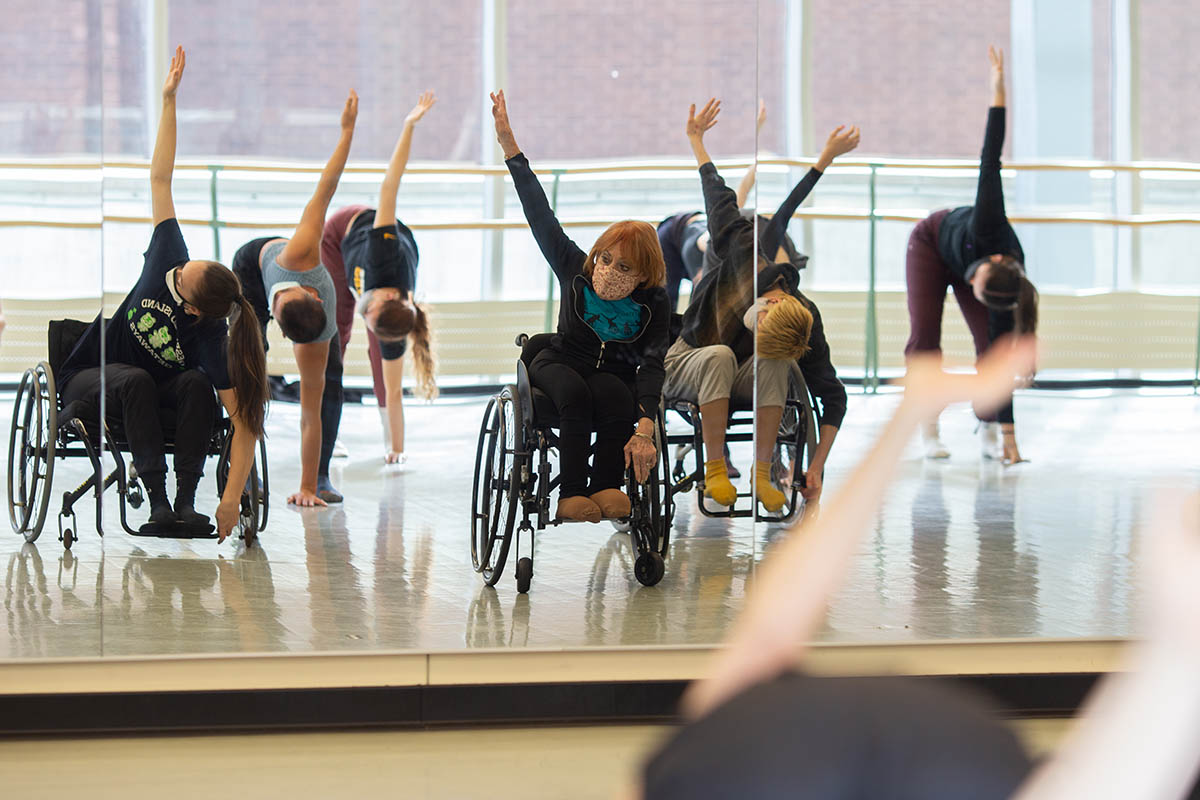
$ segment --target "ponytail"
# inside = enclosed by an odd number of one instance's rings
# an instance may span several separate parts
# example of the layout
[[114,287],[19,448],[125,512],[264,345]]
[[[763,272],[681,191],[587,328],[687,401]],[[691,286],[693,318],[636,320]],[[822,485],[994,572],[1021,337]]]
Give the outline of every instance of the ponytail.
[[1018,334],[1036,334],[1038,319],[1038,310],[1039,294],[1030,280],[1022,275],[1017,307],[1014,313],[1015,319],[1015,329]]
[[242,419],[256,440],[264,437],[265,415],[269,393],[265,352],[261,329],[253,308],[240,291],[234,302],[236,309],[230,324],[228,340],[228,372],[237,400],[236,415]]
[[415,311],[414,325],[409,335],[412,345],[417,382],[416,394],[423,399],[432,400],[438,396],[438,389],[435,378],[436,364],[431,348],[431,330],[428,315],[424,308],[413,301],[412,305]]
[[268,390],[265,352],[261,328],[253,308],[243,295],[240,279],[230,269],[215,261],[208,261],[198,281],[195,295],[191,302],[205,318],[230,318],[228,338],[227,369],[237,400],[235,415],[242,419],[257,440],[263,437]]

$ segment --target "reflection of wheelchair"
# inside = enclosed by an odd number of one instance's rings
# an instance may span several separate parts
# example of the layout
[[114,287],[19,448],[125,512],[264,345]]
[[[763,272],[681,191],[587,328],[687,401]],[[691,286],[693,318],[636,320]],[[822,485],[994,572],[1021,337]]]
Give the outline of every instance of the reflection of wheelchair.
[[[75,319],[50,322],[48,360],[24,371],[14,403],[9,447],[7,484],[10,518],[14,531],[33,543],[42,531],[49,501],[56,458],[88,457],[93,473],[75,489],[64,493],[59,519],[59,538],[68,550],[78,536],[73,504],[91,490],[96,494],[96,531],[103,536],[101,495],[104,489],[117,483],[121,524],[127,533],[138,535],[157,535],[172,538],[217,538],[215,531],[197,532],[184,527],[161,534],[141,533],[127,523],[127,504],[139,508],[145,497],[136,475],[127,470],[123,453],[129,451],[119,424],[103,425],[104,451],[111,453],[116,466],[105,476],[101,459],[99,412],[96,403],[77,401],[63,408],[56,388],[55,375],[89,324]],[[269,508],[265,443],[261,444],[241,501],[240,516],[241,537],[249,546],[266,525]],[[207,454],[219,457],[217,476],[218,494],[223,490],[228,472],[231,423],[222,415],[215,426]],[[166,453],[172,453],[173,420],[169,411],[164,411]]]
[[[675,412],[693,427],[690,432],[667,435],[667,444],[676,445],[672,475],[675,493],[683,493],[695,488],[700,511],[706,516],[727,518],[752,516],[759,521],[778,523],[790,521],[803,506],[800,490],[804,485],[804,477],[817,446],[817,420],[812,399],[799,368],[794,368],[772,461],[772,479],[782,489],[787,499],[782,509],[774,514],[760,513],[752,491],[738,493],[738,499],[749,498],[750,508],[723,508],[704,496],[704,472],[705,454],[698,405],[686,399],[666,398],[666,407]],[[726,442],[753,442],[754,410],[750,404],[731,404],[726,436]],[[684,464],[688,453],[694,455],[694,468],[689,472]]]
[[[550,451],[557,448],[557,411],[549,397],[531,385],[527,369],[537,354],[551,342],[552,334],[540,334],[530,337],[523,334],[516,341],[522,349],[517,365],[517,383],[506,386],[490,400],[483,418],[477,448],[472,499],[472,562],[489,586],[499,581],[510,551],[518,509],[522,518],[516,529],[517,551],[516,581],[519,592],[528,592],[533,572],[533,533],[562,521],[551,516],[551,495],[559,483],[559,476],[551,477]],[[629,519],[619,523],[629,530],[637,555],[633,574],[642,585],[655,586],[664,575],[673,511],[672,488],[669,481],[669,463],[663,436],[665,426],[661,409],[656,422],[656,445],[660,458],[645,484],[638,484],[628,470],[626,490],[633,506]],[[527,554],[521,556],[521,532],[528,533]]]

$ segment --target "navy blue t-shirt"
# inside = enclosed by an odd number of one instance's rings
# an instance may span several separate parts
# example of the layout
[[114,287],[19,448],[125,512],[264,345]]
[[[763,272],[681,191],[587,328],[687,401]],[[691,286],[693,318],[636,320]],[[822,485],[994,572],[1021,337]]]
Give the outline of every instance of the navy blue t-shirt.
[[[155,228],[139,279],[104,328],[106,363],[120,363],[145,369],[156,381],[164,381],[188,369],[198,369],[208,376],[216,389],[230,389],[227,362],[228,327],[224,319],[203,319],[184,313],[182,301],[173,292],[172,270],[185,264],[190,258],[177,221],[174,217],[163,221]],[[64,365],[64,382],[82,369],[99,366],[100,321],[98,317],[82,336]]]

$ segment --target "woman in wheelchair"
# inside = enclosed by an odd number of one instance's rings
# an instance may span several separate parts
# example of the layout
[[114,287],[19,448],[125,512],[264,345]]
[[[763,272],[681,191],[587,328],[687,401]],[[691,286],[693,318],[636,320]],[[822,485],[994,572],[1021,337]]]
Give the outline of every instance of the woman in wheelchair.
[[233,271],[239,277],[261,325],[264,342],[269,321],[274,317],[283,335],[291,341],[300,378],[301,478],[299,490],[288,497],[288,503],[309,507],[341,502],[344,498],[333,486],[328,472],[340,423],[343,403],[343,366],[338,338],[336,280],[321,259],[321,244],[326,212],[336,190],[349,153],[357,115],[358,97],[352,89],[341,112],[339,140],[291,238],[267,237],[249,241],[234,254]]
[[432,92],[422,93],[417,104],[408,114],[382,182],[378,210],[361,205],[348,206],[333,213],[325,223],[320,254],[337,287],[337,321],[342,359],[352,333],[355,312],[362,316],[367,329],[368,353],[384,436],[386,464],[402,465],[406,462],[403,399],[403,357],[411,338],[417,376],[417,393],[428,400],[436,397],[435,366],[430,346],[430,328],[426,311],[413,300],[419,258],[417,244],[410,229],[396,218],[396,196],[408,159],[415,125],[437,101]]
[[[267,396],[266,363],[260,331],[237,276],[218,262],[190,259],[175,214],[171,187],[176,145],[175,99],[186,61],[183,49],[178,47],[164,86],[162,114],[151,166],[151,193],[154,230],[139,279],[103,330],[105,354],[104,389],[110,418],[122,426],[135,468],[149,495],[151,525],[208,525],[209,519],[194,510],[194,500],[217,414],[214,386],[234,425],[229,477],[215,516],[220,540],[230,534],[238,519],[240,499],[252,466],[256,442],[262,437]],[[95,319],[65,361],[60,381],[64,407],[77,400],[97,405],[101,384],[101,317]],[[164,412],[176,419],[173,433],[176,491],[174,505],[167,499]]]
[[[721,104],[713,98],[698,115],[691,106],[686,131],[700,169],[710,240],[707,251],[712,263],[693,290],[679,339],[672,345],[665,360],[668,396],[685,398],[698,404],[705,451],[705,494],[721,505],[734,506],[737,496],[722,455],[731,399],[750,401],[757,383],[755,497],[770,513],[782,509],[787,497],[771,483],[771,460],[793,369],[797,366],[822,407],[819,442],[804,476],[803,496],[810,501],[819,500],[824,464],[846,410],[846,393],[833,367],[818,308],[798,290],[798,271],[782,243],[788,221],[833,159],[858,145],[858,129],[840,127],[831,134],[814,168],[799,182],[759,236],[760,253],[773,253],[775,263],[754,254],[755,222],[740,213],[735,192],[724,184],[703,144],[703,134],[715,124]],[[754,330],[758,331],[757,369]]]
[[[645,481],[655,463],[654,422],[660,405],[664,375],[663,361],[669,342],[670,309],[665,288],[665,267],[654,227],[645,222],[623,221],[609,227],[586,254],[565,234],[528,162],[517,145],[508,118],[503,91],[491,95],[497,137],[535,240],[559,281],[561,301],[558,329],[552,343],[538,354],[530,368],[530,381],[554,400],[560,416],[560,497],[556,514],[560,519],[595,522],[629,515],[630,499],[621,489],[624,469],[632,465],[637,481]],[[588,474],[588,446],[594,429],[596,436],[592,469]]]

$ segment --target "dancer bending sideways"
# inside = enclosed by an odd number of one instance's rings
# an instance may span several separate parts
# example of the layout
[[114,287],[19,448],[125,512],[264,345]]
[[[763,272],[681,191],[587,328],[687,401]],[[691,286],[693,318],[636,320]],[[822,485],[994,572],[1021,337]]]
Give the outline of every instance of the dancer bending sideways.
[[[729,478],[723,452],[731,398],[756,401],[756,440],[755,497],[769,512],[779,511],[787,499],[771,482],[771,459],[794,366],[798,366],[810,390],[821,401],[819,439],[802,490],[806,500],[819,501],[824,465],[846,410],[846,392],[833,367],[818,308],[798,290],[799,273],[779,245],[788,221],[834,159],[858,146],[858,128],[839,127],[829,137],[816,164],[791,192],[759,237],[759,255],[755,257],[755,223],[739,212],[735,192],[724,183],[705,148],[702,136],[717,122],[720,104],[713,98],[698,115],[691,106],[686,131],[700,169],[710,239],[708,251],[713,263],[693,290],[691,301],[683,316],[683,329],[666,356],[667,394],[698,403],[705,452],[705,494],[721,505],[734,506],[738,493]],[[763,253],[783,258],[780,263],[768,262]]]
[[[555,217],[538,180],[516,142],[509,122],[504,93],[491,94],[497,137],[534,238],[559,282],[561,301],[558,329],[551,344],[535,357],[530,369],[530,380],[553,400],[560,416],[560,495],[556,516],[561,519],[594,522],[628,516],[631,502],[622,489],[624,469],[632,465],[637,481],[645,481],[656,461],[654,424],[661,401],[664,373],[663,360],[669,344],[670,309],[665,288],[665,266],[653,225],[628,219],[606,228],[587,254],[570,239]],[[588,454],[592,432],[596,435],[594,460],[589,471]]]
[[260,238],[243,245],[234,256],[233,269],[238,274],[262,326],[264,342],[268,321],[275,318],[283,335],[291,341],[300,379],[301,427],[301,483],[298,491],[290,495],[287,502],[303,506],[321,506],[344,499],[330,481],[329,466],[340,421],[343,401],[341,348],[337,339],[337,288],[329,269],[321,263],[321,243],[326,211],[338,184],[350,150],[358,106],[358,96],[352,89],[342,110],[340,139],[291,238]]
[[[1000,156],[1005,136],[1006,100],[1002,51],[990,46],[992,103],[989,110],[974,205],[935,212],[915,226],[908,243],[906,266],[907,297],[911,332],[905,349],[906,357],[919,353],[940,353],[941,326],[947,288],[952,289],[970,331],[977,356],[981,356],[1003,334],[1011,332],[1034,334],[1037,326],[1038,293],[1025,272],[1023,249],[1005,213]],[[975,411],[982,426],[984,457],[1014,464],[1022,460],[1017,444],[1012,398],[988,415]],[[926,455],[931,458],[947,458],[950,454],[940,439],[937,422],[933,419],[923,432]]]
[[368,353],[384,436],[386,464],[402,465],[406,462],[403,393],[403,357],[411,340],[417,375],[417,394],[427,399],[436,398],[435,366],[430,344],[431,333],[427,312],[413,300],[419,255],[412,231],[396,218],[397,191],[408,160],[415,126],[437,101],[432,92],[422,93],[417,104],[407,116],[381,185],[378,210],[361,205],[347,206],[328,216],[321,243],[321,256],[337,287],[337,322],[342,360],[351,337],[355,313],[362,316],[367,330]]
[[[153,230],[140,277],[102,331],[99,317],[89,326],[67,358],[59,376],[63,406],[79,400],[98,406],[101,387],[100,347],[103,334],[105,351],[103,378],[108,418],[122,425],[137,474],[145,486],[150,505],[149,525],[168,536],[171,525],[209,526],[209,518],[195,510],[194,501],[217,416],[218,398],[234,425],[228,479],[215,515],[218,534],[223,541],[237,524],[241,495],[252,467],[255,447],[262,436],[268,394],[265,354],[260,330],[238,277],[217,261],[191,260],[173,209],[172,181],[176,147],[176,95],[185,68],[185,51],[178,47],[164,84],[162,110],[150,171]],[[166,493],[165,416],[174,416],[173,444],[176,491],[173,507]]]

